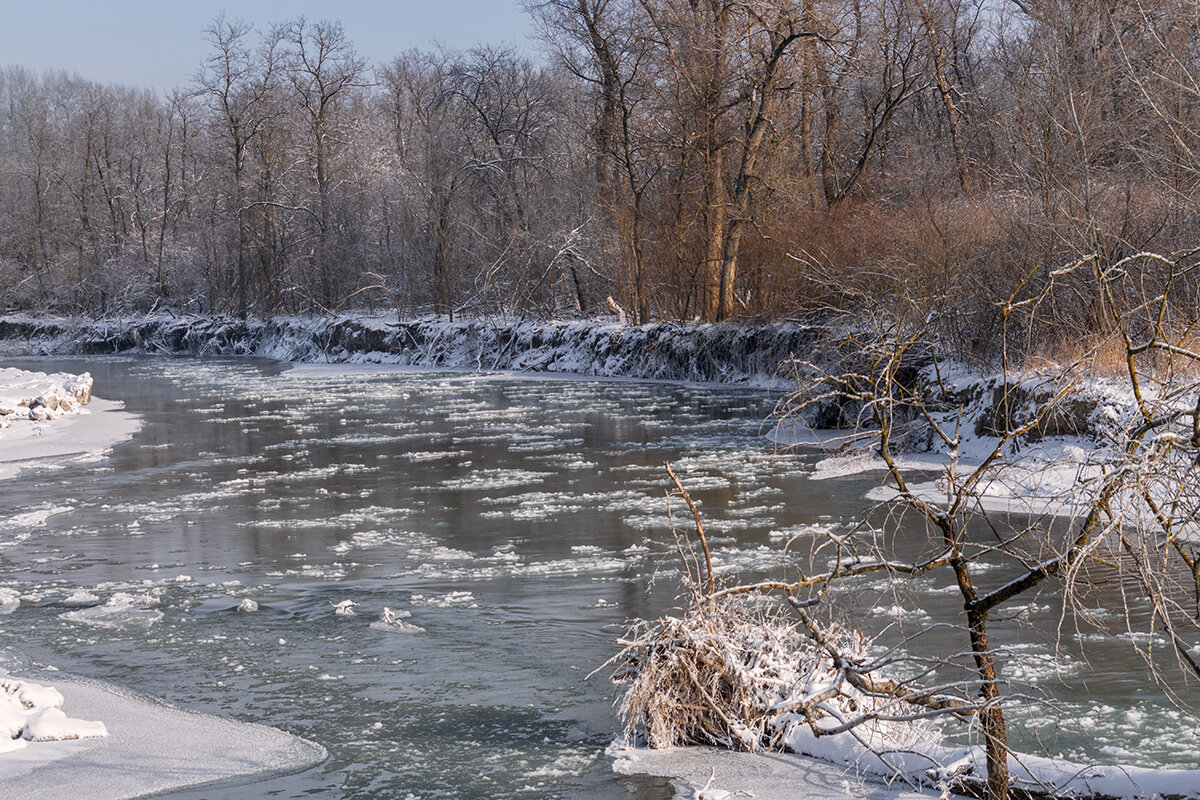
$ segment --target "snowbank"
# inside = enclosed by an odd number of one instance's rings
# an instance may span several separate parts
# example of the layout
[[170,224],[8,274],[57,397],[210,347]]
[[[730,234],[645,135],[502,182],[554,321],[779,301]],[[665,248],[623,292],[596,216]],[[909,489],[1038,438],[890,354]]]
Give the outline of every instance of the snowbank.
[[609,747],[615,773],[627,775],[645,774],[673,779],[679,790],[679,797],[712,800],[739,797],[753,797],[757,800],[934,800],[938,793],[912,791],[901,785],[890,787],[880,783],[864,782],[855,769],[835,765],[796,755],[776,752],[742,753],[709,747],[688,747],[654,750],[628,747],[619,743]]
[[251,355],[293,362],[383,363],[432,368],[534,372],[762,386],[778,384],[777,372],[796,355],[808,354],[825,332],[820,328],[796,323],[687,325],[667,322],[636,326],[601,320],[527,321],[512,319],[455,320],[431,317],[396,322],[392,317],[281,317],[241,320],[229,317],[150,317],[109,321],[15,317],[0,318],[0,354],[86,354],[136,352],[200,355]]
[[[711,747],[683,747],[654,750],[632,747],[617,741],[609,749],[617,774],[645,774],[675,779],[682,789],[680,796],[712,800],[750,795],[760,800],[930,800],[940,795],[937,789],[915,789],[902,777],[889,776],[889,782],[853,760],[839,764],[791,753],[771,752],[742,753]],[[1015,786],[1063,796],[1126,798],[1200,797],[1200,771],[1089,767],[1025,755],[1010,758]]]
[[48,374],[11,368],[0,368],[0,427],[7,428],[16,420],[44,421],[56,419],[90,402],[93,381],[89,373],[78,375],[63,373]]
[[131,436],[139,426],[136,416],[121,411],[122,404],[92,398],[93,380],[89,374],[43,373],[11,368],[0,368],[0,480],[12,477],[29,468],[58,468],[68,463],[95,460],[115,444]]
[[[943,431],[958,435],[958,447],[952,450],[928,428],[913,436],[905,451],[896,453],[896,464],[907,473],[911,494],[930,502],[947,499],[947,475],[962,482],[989,458],[1000,442],[999,429],[1042,415],[1042,423],[1010,443],[1008,450],[992,466],[978,488],[979,503],[986,511],[1077,516],[1080,486],[1099,477],[1124,424],[1136,411],[1129,387],[1110,379],[1076,375],[1065,387],[1066,376],[1034,372],[1010,374],[1006,383],[1003,374],[979,375],[960,365],[942,363],[940,375],[927,366],[919,378],[927,406]],[[785,416],[768,436],[780,446],[806,446],[824,450],[828,455],[816,463],[810,479],[818,480],[842,478],[861,473],[886,471],[886,464],[872,449],[874,442],[869,436],[857,439],[851,428],[856,410],[834,397],[804,415]],[[889,500],[896,492],[882,485],[867,495],[874,500]],[[921,472],[931,473],[928,481],[914,479]]]
[[95,682],[55,675],[54,684],[72,713],[104,720],[107,737],[40,743],[0,755],[0,780],[6,800],[55,797],[85,797],[91,800],[114,800],[163,793],[184,788],[241,781],[302,770],[323,761],[327,753],[320,746],[275,729],[180,710],[160,702]]
[[42,743],[104,737],[108,735],[104,723],[68,718],[62,710],[65,697],[56,689],[16,678],[0,671],[0,755],[24,749],[31,742]]

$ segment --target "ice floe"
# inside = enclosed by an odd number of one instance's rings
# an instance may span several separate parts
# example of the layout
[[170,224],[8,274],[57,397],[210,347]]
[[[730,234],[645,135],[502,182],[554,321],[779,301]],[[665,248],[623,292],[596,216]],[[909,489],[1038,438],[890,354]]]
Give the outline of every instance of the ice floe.
[[128,627],[148,627],[162,619],[163,613],[158,609],[159,599],[154,595],[145,593],[139,594],[131,594],[127,592],[118,592],[110,597],[104,604],[63,613],[60,618],[73,622],[81,623],[102,628],[117,629]]

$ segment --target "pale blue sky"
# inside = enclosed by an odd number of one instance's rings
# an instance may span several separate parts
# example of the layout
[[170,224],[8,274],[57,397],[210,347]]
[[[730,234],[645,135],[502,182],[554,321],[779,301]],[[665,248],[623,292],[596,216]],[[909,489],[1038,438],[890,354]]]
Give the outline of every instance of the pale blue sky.
[[260,26],[305,15],[311,20],[339,19],[360,53],[374,63],[388,60],[410,47],[428,47],[435,41],[463,49],[479,42],[508,42],[530,50],[530,22],[516,0],[445,0],[438,2],[419,0],[324,0],[242,0],[235,2],[199,0],[0,0],[0,64],[21,65],[35,70],[64,69],[88,79],[165,90],[188,82],[207,52],[201,31],[222,9],[230,19],[239,18]]

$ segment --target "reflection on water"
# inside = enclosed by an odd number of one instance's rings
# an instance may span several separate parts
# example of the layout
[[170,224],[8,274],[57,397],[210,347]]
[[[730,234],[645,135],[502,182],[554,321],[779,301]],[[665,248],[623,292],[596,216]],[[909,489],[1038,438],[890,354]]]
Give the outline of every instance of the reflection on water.
[[[147,691],[184,706],[270,724],[316,740],[332,754],[319,769],[241,790],[242,796],[447,797],[670,797],[663,781],[613,777],[602,751],[612,737],[611,688],[603,678],[583,678],[608,658],[628,619],[666,613],[677,591],[662,464],[670,460],[707,515],[722,574],[777,575],[788,561],[785,543],[812,526],[849,527],[865,512],[867,480],[809,483],[810,456],[775,452],[759,434],[773,400],[755,392],[649,384],[399,371],[293,370],[261,361],[116,358],[86,362],[56,361],[55,369],[92,371],[99,396],[123,400],[147,421],[135,441],[119,446],[101,467],[73,467],[4,485],[0,516],[22,515],[20,529],[3,532],[1,580],[37,602],[0,621],[0,641],[64,669]],[[1188,721],[1147,705],[1158,693],[1136,682],[1111,680],[1127,668],[1106,659],[1097,675],[1079,658],[1064,667],[1072,686],[1061,690],[1044,646],[1010,669],[1035,685],[1051,685],[1088,732],[1033,729],[1049,749],[1089,758],[1128,749],[1145,763],[1181,763],[1198,749]],[[143,603],[113,627],[63,615],[123,592]],[[953,617],[962,603],[934,581],[919,585],[927,615]],[[423,634],[370,627],[384,607],[408,612]],[[1032,602],[1021,620],[1040,627],[1058,615],[1053,602]],[[1139,713],[1177,733],[1149,744]],[[888,609],[872,599],[875,620],[886,623]],[[343,600],[354,600],[354,616],[334,613]],[[245,597],[258,602],[257,612],[237,610]]]

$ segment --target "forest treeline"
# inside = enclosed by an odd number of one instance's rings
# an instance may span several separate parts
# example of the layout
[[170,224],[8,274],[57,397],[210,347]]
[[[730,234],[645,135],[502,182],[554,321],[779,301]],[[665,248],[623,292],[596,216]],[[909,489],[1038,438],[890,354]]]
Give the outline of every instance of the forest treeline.
[[902,292],[969,347],[985,348],[1002,315],[997,304],[1019,285],[1061,284],[1043,313],[1072,334],[1103,327],[1105,301],[1082,269],[1059,277],[1058,267],[1086,254],[1111,263],[1140,250],[1179,251],[1197,243],[1200,153],[1200,10],[1195,2],[1100,0],[529,0],[542,45],[532,56],[510,46],[407,51],[388,63],[367,63],[338,22],[296,19],[262,30],[222,16],[203,31],[208,53],[192,81],[166,94],[12,67],[0,71],[0,309],[96,314],[165,308],[202,313],[271,314],[365,309],[415,313],[595,314],[620,306],[633,321],[795,315],[883,302]]

